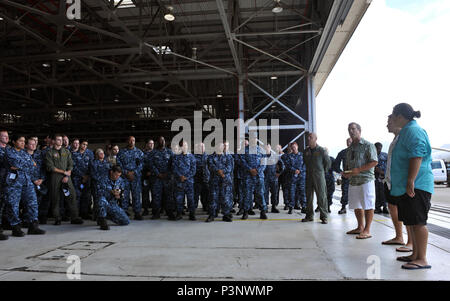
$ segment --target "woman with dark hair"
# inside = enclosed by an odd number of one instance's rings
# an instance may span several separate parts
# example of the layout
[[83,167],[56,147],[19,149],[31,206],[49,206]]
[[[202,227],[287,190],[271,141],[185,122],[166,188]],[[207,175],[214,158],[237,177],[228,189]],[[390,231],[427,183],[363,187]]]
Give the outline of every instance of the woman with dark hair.
[[398,217],[409,229],[412,235],[413,249],[413,255],[398,257],[398,261],[408,262],[401,267],[407,269],[427,269],[431,268],[426,259],[428,232],[426,225],[428,216],[428,212],[431,206],[431,196],[434,191],[434,180],[431,165],[431,148],[428,136],[425,130],[420,127],[414,119],[415,117],[420,118],[421,114],[420,111],[414,111],[410,105],[405,103],[400,103],[394,107],[392,115],[392,121],[395,127],[402,128],[398,135],[398,140],[392,153],[391,170],[391,195],[398,198]]
[[22,198],[24,202],[26,213],[26,218],[29,225],[28,234],[45,234],[44,230],[39,229],[38,224],[38,206],[36,194],[32,180],[33,174],[33,170],[36,165],[31,156],[24,150],[26,138],[22,135],[14,135],[12,138],[13,147],[6,149],[5,161],[7,170],[5,191],[6,209],[6,214],[9,222],[12,228],[12,235],[18,237],[26,235],[21,229],[21,221],[19,217],[19,205]]

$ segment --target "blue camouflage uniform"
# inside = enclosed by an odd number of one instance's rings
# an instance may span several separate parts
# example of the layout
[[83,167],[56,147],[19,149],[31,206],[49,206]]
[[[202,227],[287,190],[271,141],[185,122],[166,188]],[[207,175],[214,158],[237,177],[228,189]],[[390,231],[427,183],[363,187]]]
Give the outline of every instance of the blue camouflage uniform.
[[[217,215],[220,208],[222,208],[223,215],[229,215],[233,205],[233,196],[232,192],[233,188],[233,181],[234,157],[230,154],[219,154],[215,153],[208,156],[208,167],[210,175],[210,185],[211,201],[209,214],[213,216]],[[222,169],[224,175],[223,179],[217,172]]]
[[[333,194],[335,190],[335,180],[332,167],[330,167],[326,173],[325,174],[325,179],[326,183],[327,193],[328,206],[331,206],[332,204]],[[331,166],[334,166],[333,165],[335,160],[332,156],[328,156],[330,157]]]
[[289,171],[287,168],[288,157],[289,153],[284,153],[280,157],[286,167],[280,176],[279,184],[281,184],[281,188],[283,193],[283,202],[286,207],[290,206],[289,205],[290,192],[289,185]]
[[87,148],[82,154],[80,151],[72,152],[72,158],[74,167],[72,173],[72,179],[74,187],[76,192],[77,198],[77,204],[81,216],[85,216],[89,213],[91,205],[91,200],[90,183],[89,179],[85,184],[82,180],[83,176],[90,175],[91,164],[94,159],[94,155],[92,151]]
[[264,172],[265,178],[264,176],[265,184],[265,198],[267,203],[269,199],[269,190],[271,194],[271,201],[272,207],[276,207],[278,204],[278,197],[279,187],[278,178],[275,174],[281,174],[285,169],[285,164],[281,159],[281,155],[275,154],[277,153],[272,152],[270,157],[267,160],[267,164]]
[[[170,178],[171,176],[171,166],[173,154],[172,150],[168,148],[164,148],[163,150],[155,149],[152,157],[149,163],[150,165],[149,167],[153,176],[155,177],[153,185],[152,194],[152,202],[154,210],[161,210],[161,208],[167,209],[167,206],[172,202],[171,198],[172,196],[170,184],[171,184]],[[166,178],[162,179],[157,176],[161,174],[167,174]],[[165,202],[165,206],[163,206],[163,197]]]
[[203,209],[207,210],[209,202],[208,201],[209,195],[208,184],[205,180],[205,166],[207,162],[207,157],[206,153],[201,154],[194,154],[196,165],[196,172],[194,178],[194,199],[195,205],[197,208],[200,199]]
[[[13,226],[20,224],[19,211],[20,200],[23,199],[25,201],[24,206],[27,213],[25,218],[27,223],[31,223],[38,220],[38,207],[36,194],[34,185],[32,182],[33,169],[36,165],[31,156],[26,151],[22,150],[18,151],[13,148],[7,148],[5,154],[7,172],[5,181],[6,185],[5,190],[6,208],[5,212],[10,225]],[[14,172],[9,168],[15,167],[19,169]]]
[[[31,174],[31,180],[33,183],[38,180],[43,180],[42,184],[38,186],[34,185],[36,193],[37,200],[38,206],[38,217],[39,215],[43,197],[47,195],[48,192],[46,178],[46,170],[44,164],[44,158],[41,151],[35,150],[31,156],[36,165],[32,167]],[[27,213],[25,209],[25,219],[27,219]]]
[[[301,176],[305,169],[304,168],[303,157],[300,151],[297,154],[291,153],[286,156],[286,161],[287,181],[289,189],[288,193],[288,206],[290,209],[294,208],[296,204],[296,200],[300,200],[302,185],[301,187],[302,181]],[[295,174],[295,170],[299,170],[301,174]]]
[[[152,185],[154,181],[154,177],[151,173],[149,166],[150,166],[151,157],[154,153],[153,150],[149,151],[150,150],[143,150],[144,155],[144,159],[142,175],[142,204],[143,208],[147,210],[149,209],[151,205],[150,200],[150,194],[152,189]],[[150,176],[147,175],[148,172],[150,172]]]
[[[267,206],[264,194],[265,187],[264,186],[264,172],[266,165],[266,155],[260,146],[256,145],[257,146],[249,146],[245,148],[245,153],[242,157],[241,161],[245,172],[245,188],[244,207],[244,211],[248,212],[248,211],[252,209],[253,199],[253,194],[261,202],[260,206],[263,211],[267,212]],[[250,172],[251,169],[257,169],[257,176],[252,176]]]
[[124,210],[120,207],[117,199],[113,196],[112,190],[119,189],[123,192],[126,185],[125,180],[120,177],[114,182],[109,176],[106,178],[101,178],[100,182],[97,183],[97,190],[99,198],[99,207],[98,218],[107,218],[119,225],[128,225],[130,221],[127,215]]
[[298,205],[303,208],[306,208],[307,203],[306,198],[306,177],[307,175],[306,166],[307,165],[303,164],[300,175],[300,189],[299,196],[296,200],[296,205]]
[[[175,192],[177,212],[181,213],[183,209],[185,194],[187,198],[188,209],[190,213],[194,213],[197,207],[194,201],[194,178],[196,171],[196,161],[194,155],[190,154],[179,154],[173,156],[172,169],[175,181]],[[183,183],[180,179],[181,175],[187,178]]]
[[98,186],[102,181],[106,181],[109,175],[109,170],[111,169],[111,165],[110,162],[105,159],[101,161],[95,158],[90,166],[90,173],[92,181],[92,184],[93,188],[91,192],[92,192],[94,204],[94,216],[95,218],[98,214],[99,202],[99,197]]
[[[341,162],[344,169],[345,170],[347,170],[346,154],[347,148],[342,150],[341,150],[338,154],[332,166],[333,171],[334,171],[340,174],[343,170],[341,168]],[[342,177],[341,180],[341,190],[342,192],[340,204],[344,207],[348,204],[348,197],[349,179]]]
[[6,183],[5,184],[7,170],[6,167],[6,157],[5,159],[6,153],[6,148],[10,146],[5,146],[7,147],[0,147],[0,223],[3,216],[3,212],[5,204],[5,198],[4,200],[5,195],[4,193],[5,189]]
[[242,164],[242,158],[245,154],[240,154],[238,153],[234,155],[234,163],[236,167],[236,176],[238,184],[238,192],[237,190],[238,196],[238,201],[239,209],[244,209],[245,188],[245,172],[244,168]]
[[[144,159],[144,155],[142,151],[135,147],[133,149],[125,148],[120,150],[117,156],[117,161],[118,165],[122,168],[122,176],[125,182],[124,197],[121,206],[124,210],[128,210],[129,205],[130,201],[130,192],[132,195],[132,202],[133,210],[135,214],[140,214],[142,209],[141,194],[142,189],[141,186],[141,175],[143,167]],[[134,171],[134,180],[132,181],[128,180],[125,176],[129,171]]]
[[378,154],[378,163],[376,167],[382,170],[383,171],[383,175],[382,175],[377,172],[375,172],[375,177],[376,199],[375,209],[380,209],[381,207],[386,208],[387,208],[386,201],[384,193],[384,186],[383,182],[384,178],[384,174],[386,171],[387,163],[387,159],[388,155],[384,152],[380,152],[380,154]]

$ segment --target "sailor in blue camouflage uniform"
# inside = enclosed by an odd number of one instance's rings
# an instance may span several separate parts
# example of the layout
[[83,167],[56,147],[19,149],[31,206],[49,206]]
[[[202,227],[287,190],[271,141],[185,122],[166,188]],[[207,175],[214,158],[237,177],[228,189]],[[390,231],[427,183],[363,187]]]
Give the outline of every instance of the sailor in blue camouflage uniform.
[[241,219],[247,219],[249,212],[252,208],[253,198],[253,194],[260,202],[261,209],[260,214],[260,219],[267,219],[267,207],[264,192],[264,172],[266,165],[266,160],[267,156],[265,152],[257,143],[257,136],[256,132],[250,132],[249,146],[245,150],[245,155],[243,155],[241,161],[245,171],[245,188],[244,209],[244,213]]
[[[349,179],[342,177],[341,182],[341,192],[342,190],[341,199],[341,208],[338,212],[338,214],[345,214],[346,212],[346,206],[348,203],[348,195],[349,183]],[[347,170],[346,154],[347,148],[342,150],[338,153],[338,154],[332,166],[333,171],[340,174],[344,171],[341,168],[341,163],[342,165],[344,170]],[[353,139],[349,138],[346,141],[347,147],[351,146],[352,140]]]
[[245,154],[245,149],[248,145],[248,140],[244,140],[236,154],[234,156],[234,162],[236,171],[235,172],[238,184],[238,202],[239,210],[237,214],[239,216],[243,214],[244,213],[244,209],[245,187],[245,172],[244,168],[242,164],[242,158]]
[[125,211],[119,206],[120,200],[124,197],[125,183],[125,179],[121,178],[122,170],[119,165],[114,165],[111,169],[107,178],[101,178],[100,182],[97,183],[97,190],[99,198],[98,224],[101,230],[109,230],[109,227],[106,221],[107,218],[119,225],[128,225],[130,221]]
[[281,154],[281,159],[285,165],[285,168],[280,177],[280,184],[283,195],[284,210],[288,210],[289,209],[290,191],[289,184],[290,172],[287,168],[287,164],[289,159],[289,155],[291,152],[291,145],[289,144],[287,148],[285,153]]
[[[38,208],[40,208],[42,202],[43,196],[45,196],[48,191],[46,185],[46,171],[45,167],[43,163],[44,159],[40,150],[37,150],[37,141],[32,138],[27,138],[26,148],[27,152],[32,158],[36,165],[32,169],[31,173],[32,173],[31,179],[34,185],[36,193]],[[42,220],[38,209],[38,217],[41,224]],[[25,212],[26,217],[27,212]]]
[[0,240],[7,240],[8,236],[4,234],[3,233],[2,225],[2,221],[5,203],[4,196],[6,195],[4,194],[6,175],[7,172],[6,167],[6,163],[5,159],[6,147],[10,147],[6,144],[9,142],[9,136],[7,131],[5,130],[0,130]]
[[298,151],[298,146],[296,142],[294,142],[290,145],[292,152],[285,157],[286,161],[287,181],[289,189],[288,193],[288,214],[292,214],[293,210],[295,206],[295,200],[300,199],[301,185],[301,175],[304,171],[303,166],[304,168],[303,158],[302,153]]
[[[152,152],[154,152],[149,163],[149,167],[153,176],[155,177],[152,189],[152,215],[151,219],[160,219],[161,209],[167,209],[166,205],[167,199],[171,195],[170,188],[171,164],[173,153],[166,145],[164,137],[159,137],[157,144],[157,148]],[[171,211],[166,212],[170,215],[169,217],[173,218]],[[163,204],[163,198],[165,199]]]
[[121,206],[127,213],[130,201],[130,192],[132,195],[132,203],[134,214],[134,220],[143,220],[141,213],[142,208],[141,195],[142,188],[141,175],[143,167],[144,155],[142,151],[135,147],[135,137],[131,136],[127,140],[128,146],[120,150],[117,156],[118,165],[122,168],[123,173],[122,174],[125,184],[124,197]]
[[387,160],[388,154],[382,151],[382,144],[378,141],[375,145],[377,152],[378,159],[378,163],[375,169],[375,180],[376,198],[375,209],[374,213],[383,213],[388,214],[389,212],[387,207],[386,200],[384,192],[384,181],[387,164]]
[[225,153],[225,143],[219,143],[214,154],[208,155],[208,166],[210,175],[211,203],[209,209],[209,215],[206,222],[211,222],[218,215],[218,211],[222,208],[223,217],[223,221],[230,222],[232,221],[231,211],[233,204],[233,196],[232,192],[233,186],[233,177],[232,177],[234,166],[234,158],[232,154]]
[[77,199],[77,205],[79,209],[80,215],[83,219],[92,219],[89,215],[89,211],[91,210],[91,191],[90,170],[92,162],[94,159],[94,155],[92,151],[87,148],[88,144],[88,140],[81,140],[80,147],[78,151],[72,151],[72,158],[74,166],[72,173],[72,180],[75,188]]
[[189,220],[196,221],[195,212],[197,207],[194,201],[194,178],[196,171],[196,161],[194,155],[188,152],[189,150],[188,143],[184,141],[181,149],[181,153],[173,156],[172,170],[174,177],[175,183],[176,213],[177,211],[175,220],[182,219],[182,214],[185,197],[186,195],[189,213]]
[[[270,144],[266,144],[266,152],[271,155],[267,160],[267,164],[264,172],[265,176],[265,198],[268,203],[269,197],[269,191],[272,197],[270,197],[272,206],[271,213],[279,213],[279,210],[276,208],[278,204],[278,199],[279,185],[278,181],[280,174],[284,171],[285,167],[284,163],[281,159],[281,155],[277,152],[272,151]],[[279,146],[279,151],[281,151],[281,146]]]
[[93,220],[97,220],[98,215],[99,203],[99,197],[98,186],[102,181],[106,181],[109,175],[109,171],[112,167],[110,162],[105,159],[105,154],[103,149],[99,148],[95,150],[95,158],[90,166],[90,173],[92,181],[92,190],[91,190],[93,198],[94,204],[94,209]]
[[6,208],[6,213],[8,221],[12,228],[12,235],[18,237],[26,235],[21,229],[19,214],[19,205],[23,198],[26,212],[26,221],[29,225],[28,234],[45,234],[45,231],[38,228],[38,207],[36,194],[34,184],[32,183],[33,169],[36,165],[31,156],[24,150],[25,144],[25,136],[13,136],[12,140],[14,147],[5,149],[5,156],[7,173],[5,182],[6,184],[5,190]]
[[205,147],[203,143],[198,143],[195,147],[194,155],[196,163],[196,172],[194,178],[194,198],[195,206],[197,207],[200,199],[202,206],[203,211],[208,212],[209,201],[208,203],[209,195],[208,183],[209,182],[205,181],[205,176],[204,172],[207,159],[207,155],[205,151]]
[[153,177],[149,168],[148,168],[154,148],[154,142],[152,139],[148,139],[145,146],[143,150],[144,155],[144,159],[142,175],[142,206],[144,210],[142,214],[144,216],[149,215],[149,210],[151,206],[150,198],[151,188],[154,181]]

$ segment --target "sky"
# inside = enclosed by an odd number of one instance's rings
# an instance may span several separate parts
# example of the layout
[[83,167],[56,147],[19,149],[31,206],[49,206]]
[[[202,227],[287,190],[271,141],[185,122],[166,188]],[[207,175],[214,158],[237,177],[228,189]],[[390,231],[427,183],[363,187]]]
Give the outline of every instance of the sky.
[[356,122],[361,125],[363,138],[373,143],[378,142],[383,143],[383,151],[387,151],[389,144],[394,136],[386,131],[387,117],[397,103],[406,102],[412,105],[415,110],[420,110],[422,115],[417,121],[428,133],[432,147],[441,147],[450,144],[450,80],[450,0],[373,0],[330,75],[316,98],[318,143],[328,148],[331,156],[336,156],[339,150],[345,148],[345,141],[348,137],[347,127],[350,122]]

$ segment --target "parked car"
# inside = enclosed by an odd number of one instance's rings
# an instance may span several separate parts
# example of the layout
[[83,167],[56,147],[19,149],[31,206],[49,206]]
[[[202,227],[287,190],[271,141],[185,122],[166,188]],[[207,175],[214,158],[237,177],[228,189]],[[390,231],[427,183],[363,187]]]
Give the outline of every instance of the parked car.
[[445,164],[443,160],[433,160],[431,164],[434,177],[434,182],[437,184],[442,184],[447,181],[447,169]]

